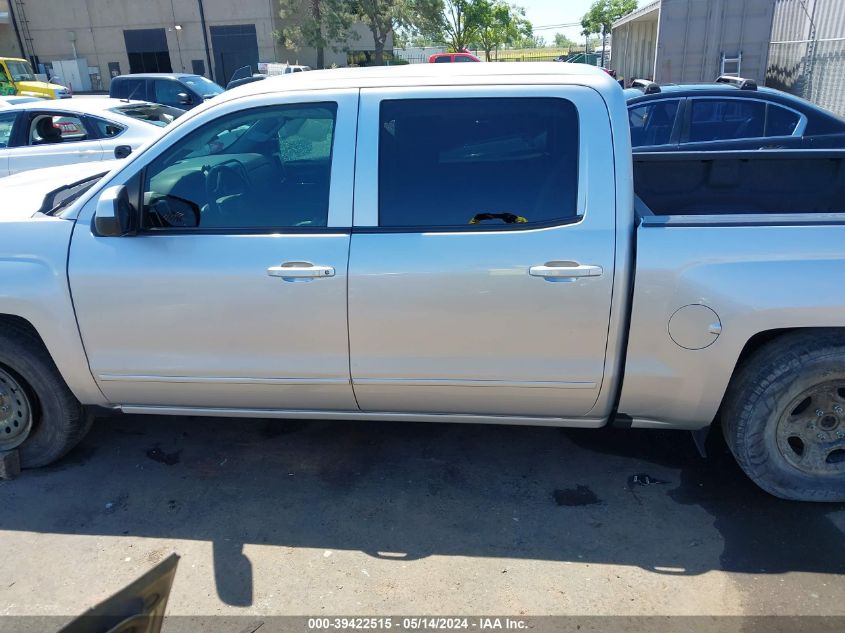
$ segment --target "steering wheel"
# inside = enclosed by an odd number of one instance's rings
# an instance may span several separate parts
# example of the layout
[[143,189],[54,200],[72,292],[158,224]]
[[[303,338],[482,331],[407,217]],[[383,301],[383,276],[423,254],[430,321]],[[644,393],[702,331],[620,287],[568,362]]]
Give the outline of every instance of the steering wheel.
[[210,167],[205,170],[205,183],[207,206],[209,211],[220,219],[223,214],[219,202],[220,198],[247,193],[249,185],[241,171],[232,165],[224,163]]

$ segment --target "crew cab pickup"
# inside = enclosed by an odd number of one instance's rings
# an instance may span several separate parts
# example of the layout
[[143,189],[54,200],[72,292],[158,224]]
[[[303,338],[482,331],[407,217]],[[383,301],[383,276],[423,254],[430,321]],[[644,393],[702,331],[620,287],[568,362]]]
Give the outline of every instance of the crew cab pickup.
[[600,428],[609,425],[690,430],[699,438],[716,422],[744,471],[765,490],[788,499],[845,501],[845,305],[837,284],[845,275],[845,153],[827,152],[676,153],[632,156],[623,90],[605,72],[582,65],[433,65],[322,71],[268,79],[234,89],[181,117],[158,139],[105,174],[67,184],[59,203],[51,193],[39,212],[0,209],[0,450],[17,450],[24,466],[39,467],[61,458],[85,434],[93,413],[108,408],[138,414],[492,423]]

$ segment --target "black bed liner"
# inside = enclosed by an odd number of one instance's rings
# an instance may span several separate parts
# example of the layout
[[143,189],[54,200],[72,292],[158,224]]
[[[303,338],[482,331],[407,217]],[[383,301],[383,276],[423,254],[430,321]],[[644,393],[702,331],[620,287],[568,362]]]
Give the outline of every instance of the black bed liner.
[[[638,215],[671,216],[736,216],[770,214],[809,215],[815,219],[826,214],[845,214],[845,150],[750,150],[752,151],[639,153],[634,155],[634,189],[637,196],[647,207],[646,214],[638,208]],[[838,223],[840,218],[828,218]]]

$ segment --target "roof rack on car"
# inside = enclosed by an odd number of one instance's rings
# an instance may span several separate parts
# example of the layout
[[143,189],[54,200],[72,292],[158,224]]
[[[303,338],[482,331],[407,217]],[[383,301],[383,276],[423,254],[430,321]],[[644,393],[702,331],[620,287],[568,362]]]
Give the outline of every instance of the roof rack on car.
[[716,79],[716,83],[725,84],[729,84],[735,86],[741,90],[749,90],[756,91],[758,87],[755,80],[726,75],[721,75]]
[[659,85],[652,81],[645,79],[634,79],[631,84],[632,89],[633,88],[642,90],[644,94],[653,94],[660,93],[661,89]]

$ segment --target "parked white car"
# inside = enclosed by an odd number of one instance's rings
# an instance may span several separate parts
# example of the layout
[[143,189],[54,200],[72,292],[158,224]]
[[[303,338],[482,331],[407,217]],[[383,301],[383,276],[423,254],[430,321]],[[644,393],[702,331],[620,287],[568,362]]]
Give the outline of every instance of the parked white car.
[[185,112],[179,109],[152,103],[104,98],[92,98],[23,103],[0,109],[0,177],[34,169],[63,165],[123,158],[160,135],[164,127]]
[[115,168],[122,165],[122,161],[116,160],[93,161],[31,170],[0,178],[0,220],[16,217],[30,217],[39,211],[46,212],[65,201],[81,186],[92,184]]

